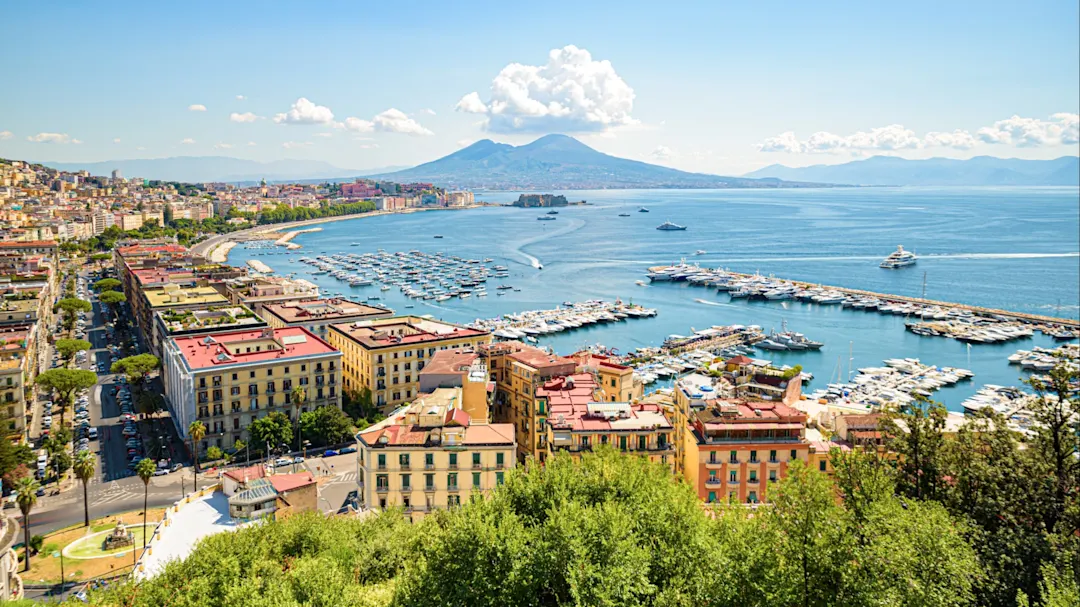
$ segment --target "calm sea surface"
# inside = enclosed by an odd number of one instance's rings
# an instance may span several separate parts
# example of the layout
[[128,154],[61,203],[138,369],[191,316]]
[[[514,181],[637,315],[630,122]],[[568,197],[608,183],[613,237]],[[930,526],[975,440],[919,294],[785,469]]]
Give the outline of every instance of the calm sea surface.
[[[235,247],[228,261],[238,266],[255,256],[280,274],[295,273],[320,285],[324,291],[362,299],[373,295],[395,310],[462,322],[589,299],[628,300],[658,309],[660,315],[539,338],[562,354],[595,342],[625,350],[662,343],[664,337],[714,325],[755,324],[779,330],[781,323],[827,345],[818,352],[761,354],[779,363],[800,364],[817,376],[810,389],[847,374],[851,351],[851,367],[879,366],[886,357],[916,357],[929,364],[970,368],[976,379],[935,394],[953,409],[984,383],[1016,385],[1021,372],[1005,360],[1015,349],[1054,345],[1042,335],[1008,344],[971,346],[941,338],[916,336],[904,330],[904,317],[796,302],[731,302],[726,294],[684,283],[637,286],[648,266],[686,261],[717,267],[900,295],[920,296],[925,276],[927,298],[1071,318],[1080,316],[1080,191],[1076,188],[860,188],[823,190],[700,190],[578,191],[565,193],[571,201],[586,199],[589,205],[559,209],[557,221],[537,221],[543,210],[498,208],[379,216],[322,224],[322,231],[297,236],[301,250],[287,254]],[[299,257],[327,254],[373,252],[380,248],[392,252],[416,249],[475,258],[489,257],[510,268],[510,279],[489,281],[490,296],[439,303],[409,300],[395,290],[380,292],[377,287],[353,287],[327,276],[311,276]],[[877,263],[901,244],[919,255],[918,265],[900,270],[882,270]],[[685,232],[659,232],[654,227],[667,220],[689,227]],[[517,194],[485,193],[480,199],[510,203]],[[502,281],[521,290],[496,297],[494,287]]]

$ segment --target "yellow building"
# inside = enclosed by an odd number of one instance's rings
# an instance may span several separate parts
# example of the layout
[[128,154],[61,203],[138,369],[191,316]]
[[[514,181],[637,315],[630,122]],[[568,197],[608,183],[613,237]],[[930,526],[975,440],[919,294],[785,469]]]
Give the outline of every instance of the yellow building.
[[326,340],[342,353],[344,369],[344,388],[358,394],[364,387],[371,391],[372,402],[385,411],[390,411],[416,397],[419,392],[419,373],[437,351],[458,348],[474,348],[492,341],[489,332],[435,320],[412,316],[404,316],[360,322],[330,325]]
[[[163,365],[166,402],[179,435],[187,440],[189,423],[199,420],[207,427],[207,435],[197,447],[201,453],[210,446],[229,448],[239,439],[247,440],[246,429],[251,422],[274,411],[282,412],[295,422],[298,414],[324,406],[340,406],[341,353],[301,326],[281,329],[266,328],[169,339],[163,345]],[[294,388],[303,388],[307,399],[298,409],[293,397]]]
[[582,374],[554,380],[541,390],[551,403],[547,427],[547,444],[551,455],[563,450],[576,457],[598,446],[609,445],[625,453],[646,457],[652,461],[666,465],[670,470],[674,470],[676,450],[673,440],[673,426],[657,404],[632,404],[624,402],[588,402],[586,398],[575,394],[575,388],[582,384],[590,386],[592,375]]
[[516,464],[513,428],[508,424],[490,424],[472,423],[468,414],[460,408],[462,388],[439,388],[401,409],[392,417],[357,434],[357,472],[358,494],[363,508],[373,510],[401,507],[415,519],[431,511],[456,506],[469,501],[474,493],[485,493],[504,482],[506,473]]
[[198,310],[216,307],[226,307],[230,301],[211,286],[184,288],[176,284],[167,284],[159,289],[142,290],[141,295],[144,300],[144,305],[135,307],[136,321],[152,353],[160,353],[162,344],[156,341],[153,326],[154,314],[171,311]]
[[639,381],[635,381],[632,367],[615,363],[607,356],[584,351],[570,355],[577,365],[576,371],[596,374],[599,382],[602,400],[610,402],[635,402],[643,398],[644,386]]

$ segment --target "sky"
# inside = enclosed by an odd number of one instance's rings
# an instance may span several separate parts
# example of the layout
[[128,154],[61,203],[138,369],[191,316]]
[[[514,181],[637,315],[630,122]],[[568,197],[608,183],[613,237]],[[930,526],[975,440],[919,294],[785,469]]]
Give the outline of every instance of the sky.
[[518,145],[547,133],[568,133],[602,152],[691,171],[737,175],[774,163],[796,166],[841,163],[882,153],[910,158],[992,156],[1040,159],[1080,154],[1080,2],[1071,1],[1013,2],[727,2],[467,2],[189,2],[7,2],[0,25],[0,52],[6,59],[0,97],[0,157],[63,162],[216,155],[267,161],[302,157],[356,170],[419,164],[486,138]]

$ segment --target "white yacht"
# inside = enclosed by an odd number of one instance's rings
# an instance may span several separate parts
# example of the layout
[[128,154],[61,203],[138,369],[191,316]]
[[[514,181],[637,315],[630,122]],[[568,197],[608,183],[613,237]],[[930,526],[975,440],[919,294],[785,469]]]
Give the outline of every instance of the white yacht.
[[881,262],[880,268],[893,269],[914,265],[917,260],[916,255],[909,251],[905,251],[902,245],[899,245],[896,251],[889,255],[886,259]]

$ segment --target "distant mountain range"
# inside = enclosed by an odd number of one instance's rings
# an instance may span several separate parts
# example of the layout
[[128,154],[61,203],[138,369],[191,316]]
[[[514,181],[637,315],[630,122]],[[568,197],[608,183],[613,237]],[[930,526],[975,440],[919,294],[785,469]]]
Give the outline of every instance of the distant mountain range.
[[604,154],[571,137],[563,135],[547,135],[525,145],[515,146],[484,139],[445,157],[408,169],[375,176],[401,182],[421,181],[452,188],[511,190],[539,190],[650,188],[726,188],[797,187],[816,186],[821,184],[793,183],[776,179],[755,179],[692,173]]
[[114,169],[119,169],[125,177],[142,177],[148,179],[194,183],[203,182],[256,182],[264,178],[268,181],[331,180],[350,180],[355,177],[396,170],[402,167],[385,167],[367,170],[341,168],[322,161],[286,159],[269,162],[260,162],[221,156],[208,156],[202,157],[182,156],[153,159],[137,159],[84,163],[61,163],[44,161],[40,163],[64,171],[88,171],[93,175],[109,176]]
[[1080,186],[1080,159],[1072,155],[1050,160],[1033,160],[1009,159],[981,156],[965,160],[938,158],[923,160],[909,160],[896,157],[877,156],[866,159],[837,165],[818,165],[796,168],[775,164],[744,175],[749,178],[767,178],[862,185],[961,186]]

